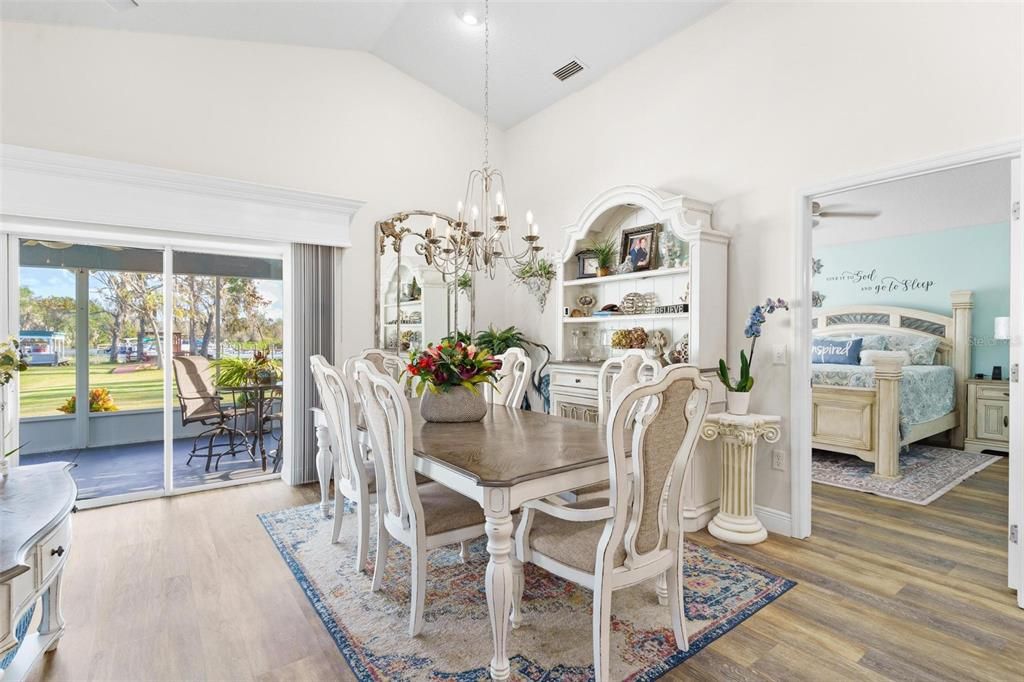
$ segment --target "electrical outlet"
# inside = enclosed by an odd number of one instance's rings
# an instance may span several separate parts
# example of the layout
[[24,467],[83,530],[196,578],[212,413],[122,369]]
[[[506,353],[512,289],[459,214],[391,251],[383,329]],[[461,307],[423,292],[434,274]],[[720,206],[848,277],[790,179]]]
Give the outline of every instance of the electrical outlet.
[[777,344],[773,346],[773,364],[778,365],[785,365],[787,362],[787,346],[784,344]]
[[777,449],[772,452],[771,468],[776,470],[783,471],[785,470],[785,451],[781,449]]

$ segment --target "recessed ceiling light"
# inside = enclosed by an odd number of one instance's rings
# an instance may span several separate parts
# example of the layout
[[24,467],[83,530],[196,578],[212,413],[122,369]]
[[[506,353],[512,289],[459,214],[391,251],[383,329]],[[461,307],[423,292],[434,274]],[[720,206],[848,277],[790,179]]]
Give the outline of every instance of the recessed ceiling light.
[[473,13],[469,11],[465,11],[461,16],[462,21],[466,24],[470,26],[476,26],[479,24],[479,20],[477,16]]

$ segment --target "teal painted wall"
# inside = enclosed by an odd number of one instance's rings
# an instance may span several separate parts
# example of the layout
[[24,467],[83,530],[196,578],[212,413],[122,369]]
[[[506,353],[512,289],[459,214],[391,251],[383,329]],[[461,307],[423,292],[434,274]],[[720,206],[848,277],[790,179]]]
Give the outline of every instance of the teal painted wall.
[[815,257],[821,260],[823,270],[813,278],[812,288],[825,296],[821,310],[843,305],[872,304],[910,307],[947,315],[951,314],[949,292],[964,288],[973,291],[975,306],[972,319],[972,373],[990,374],[994,365],[1002,366],[1004,379],[1008,374],[1008,346],[1006,341],[996,341],[993,337],[994,317],[1009,315],[1009,223],[950,229],[938,232],[900,236],[879,240],[815,248]]

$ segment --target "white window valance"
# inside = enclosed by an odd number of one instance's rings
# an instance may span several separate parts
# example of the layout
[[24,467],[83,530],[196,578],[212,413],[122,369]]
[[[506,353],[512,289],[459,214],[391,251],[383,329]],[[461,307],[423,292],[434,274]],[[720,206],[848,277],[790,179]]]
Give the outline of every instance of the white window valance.
[[196,235],[350,247],[350,220],[363,202],[337,197],[153,167],[12,145],[0,145],[0,214],[6,217],[48,219],[160,230]]

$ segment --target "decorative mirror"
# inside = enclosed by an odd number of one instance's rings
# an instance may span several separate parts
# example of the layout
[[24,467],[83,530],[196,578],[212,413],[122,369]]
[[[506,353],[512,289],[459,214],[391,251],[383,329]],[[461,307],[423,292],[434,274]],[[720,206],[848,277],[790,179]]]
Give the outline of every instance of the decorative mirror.
[[395,214],[375,224],[375,339],[378,347],[400,354],[434,343],[455,332],[472,334],[475,320],[475,303],[472,274],[465,274],[458,278],[446,277],[432,265],[422,245],[453,219],[443,215],[425,211],[408,211]]

